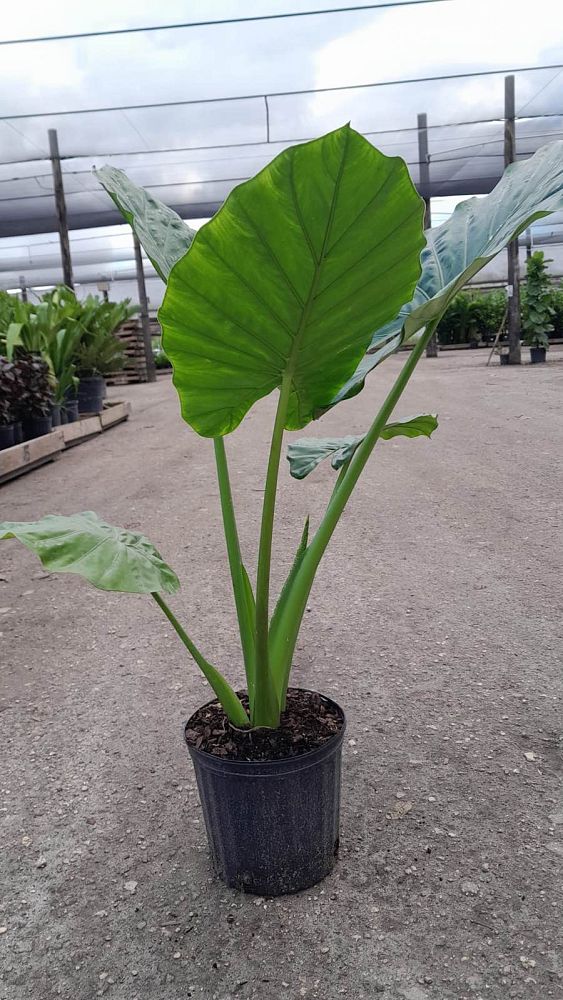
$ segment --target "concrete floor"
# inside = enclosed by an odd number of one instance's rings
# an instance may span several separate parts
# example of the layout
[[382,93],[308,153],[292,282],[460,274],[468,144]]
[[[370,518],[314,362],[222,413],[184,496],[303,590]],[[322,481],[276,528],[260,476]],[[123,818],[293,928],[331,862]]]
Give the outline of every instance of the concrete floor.
[[[182,740],[182,722],[210,693],[157,607],[148,598],[100,593],[74,576],[46,576],[33,556],[15,543],[2,543],[0,563],[2,790],[1,998],[155,1000],[316,998],[366,1000],[544,1000],[561,995],[560,904],[555,873],[563,852],[557,775],[561,751],[563,354],[553,350],[545,367],[485,368],[485,352],[455,352],[422,363],[396,414],[437,411],[441,423],[432,440],[395,440],[378,445],[322,565],[298,648],[293,681],[334,695],[347,711],[341,858],[334,875],[310,892],[273,901],[239,896],[219,883],[211,873],[193,773]],[[208,657],[240,685],[242,678],[210,447],[182,423],[168,377],[153,385],[111,390],[112,397],[132,399],[131,420],[0,490],[2,518],[33,519],[47,513],[94,509],[109,521],[146,532],[180,575],[184,589],[171,601]],[[262,402],[228,442],[241,539],[247,561],[253,566],[273,398]],[[316,524],[334,476],[327,462],[302,484],[282,470],[274,578],[279,586],[308,512]],[[377,370],[363,394],[335,410],[305,433],[357,433],[364,430],[403,359],[394,357]]]

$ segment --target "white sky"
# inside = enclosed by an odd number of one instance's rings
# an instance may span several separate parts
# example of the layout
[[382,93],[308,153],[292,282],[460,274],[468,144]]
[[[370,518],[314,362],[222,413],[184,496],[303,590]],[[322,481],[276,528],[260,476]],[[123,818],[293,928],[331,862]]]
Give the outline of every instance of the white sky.
[[[333,86],[486,69],[563,63],[563,19],[559,0],[451,0],[419,7],[344,14],[66,42],[1,47],[0,60],[0,116],[48,111]],[[46,149],[46,128],[57,126],[61,150],[90,154],[64,165],[84,171],[67,180],[68,192],[91,191],[96,187],[88,172],[98,152],[262,139],[264,127],[263,102],[72,118],[0,122],[0,161],[35,156]],[[319,134],[349,119],[361,131],[414,127],[417,113],[426,110],[432,123],[502,116],[503,84],[502,76],[271,100],[269,105],[273,138],[298,138]],[[148,0],[96,0],[95,5],[66,0],[29,0],[24,4],[3,4],[0,38],[58,33],[330,7],[324,0],[243,0],[160,0],[158,6]],[[112,159],[112,164],[125,167],[138,183],[172,182],[171,196],[209,198],[215,190],[199,183],[209,177],[241,177],[253,173],[272,155],[271,151],[233,150]],[[563,114],[563,71],[517,76],[517,111]],[[36,245],[45,262],[57,252],[56,236],[0,240],[0,271],[9,269],[12,256],[24,260],[26,246]],[[81,252],[128,246],[128,237],[100,232],[74,234]],[[37,165],[0,167],[0,215],[10,211],[8,198],[21,190],[7,183],[8,177],[37,172]],[[466,128],[463,135],[430,133],[432,156],[467,146],[471,140]],[[389,135],[371,140],[396,155],[413,156],[414,132],[402,146]],[[487,171],[487,132],[475,128],[479,170]],[[444,220],[458,198],[434,200],[434,223]],[[48,175],[31,182],[36,193],[51,185]],[[106,195],[97,191],[91,197],[102,212],[107,205]],[[82,196],[69,194],[69,205],[79,204]]]

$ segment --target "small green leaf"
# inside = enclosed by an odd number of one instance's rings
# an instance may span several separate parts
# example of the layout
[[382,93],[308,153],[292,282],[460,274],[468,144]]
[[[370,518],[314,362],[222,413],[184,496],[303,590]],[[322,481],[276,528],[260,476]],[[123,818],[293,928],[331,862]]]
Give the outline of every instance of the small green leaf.
[[[287,455],[290,466],[290,474],[297,479],[303,479],[317,467],[324,459],[331,457],[331,465],[337,471],[352,458],[356,450],[364,439],[365,435],[337,438],[302,438],[289,444]],[[397,436],[403,436],[411,438],[422,436],[430,437],[438,425],[437,416],[429,414],[421,414],[416,416],[387,424],[381,432],[381,439],[388,440]]]
[[403,341],[411,339],[419,330],[440,317],[455,294],[511,241],[535,221],[563,208],[563,140],[542,147],[529,159],[510,166],[492,192],[486,197],[468,199],[457,206],[448,221],[426,232],[427,245],[422,253],[422,274],[411,301],[402,307],[394,319],[379,328],[372,338],[370,352],[360,363],[350,379],[328,403],[317,407],[317,417],[341,400],[352,397],[362,389],[367,376],[392,350],[380,356],[379,351],[384,345],[394,344],[395,351]]
[[160,277],[165,282],[173,266],[185,253],[193,241],[195,233],[176,213],[146,191],[132,182],[122,170],[107,165],[94,172],[97,178],[110,196],[123,216],[132,228]]
[[9,324],[6,334],[6,355],[9,361],[13,360],[14,347],[22,345],[21,331],[23,327],[23,323],[15,323],[13,322]]
[[174,367],[174,383],[179,395],[184,419],[202,436],[224,435],[234,430],[252,405],[291,378],[286,428],[295,430],[308,424],[321,402],[331,399],[356,368],[369,345],[374,329],[394,318],[403,302],[410,300],[420,272],[422,202],[414,188],[403,160],[384,156],[348,125],[319,139],[284,150],[253,179],[235,188],[214,218],[199,230],[190,249],[172,270],[159,316],[163,331],[163,346]]
[[84,512],[69,516],[49,515],[36,522],[0,522],[0,539],[15,538],[37,555],[47,570],[79,574],[101,590],[134,593],[176,592],[180,585],[176,576],[154,547],[143,535],[106,524],[93,512]]

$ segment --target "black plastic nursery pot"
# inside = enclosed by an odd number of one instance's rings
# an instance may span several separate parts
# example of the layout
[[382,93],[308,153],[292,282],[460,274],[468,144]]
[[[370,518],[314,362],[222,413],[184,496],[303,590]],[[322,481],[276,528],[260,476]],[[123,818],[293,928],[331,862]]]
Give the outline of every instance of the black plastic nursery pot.
[[23,436],[24,440],[30,440],[42,436],[51,432],[52,428],[52,420],[50,412],[48,415],[36,415],[25,417],[22,423],[23,429]]
[[23,429],[21,421],[17,421],[13,424],[14,444],[19,444],[23,442]]
[[79,420],[78,400],[75,398],[66,398],[61,411],[61,420],[62,424],[75,422]]
[[14,423],[8,424],[0,424],[0,451],[13,446],[15,443]]
[[[342,746],[346,723],[344,714],[337,704],[321,696],[323,701],[340,716],[342,722],[340,730],[320,747],[302,755],[267,761],[247,761],[219,757],[188,744],[195,771],[213,865],[220,878],[230,887],[246,892],[267,896],[277,896],[302,890],[316,884],[332,871],[338,854],[341,765]],[[191,727],[195,715],[186,724],[185,731]]]
[[103,402],[106,390],[105,383],[105,379],[101,376],[93,376],[80,379],[78,386],[78,409],[80,414],[89,413],[100,413],[103,408]]
[[501,354],[500,357],[500,364],[503,365],[508,365],[509,363],[509,354],[507,353],[505,354]]
[[57,427],[61,425],[61,404],[53,404],[51,409],[52,427]]
[[546,361],[546,347],[530,347],[530,354],[531,364],[542,363]]

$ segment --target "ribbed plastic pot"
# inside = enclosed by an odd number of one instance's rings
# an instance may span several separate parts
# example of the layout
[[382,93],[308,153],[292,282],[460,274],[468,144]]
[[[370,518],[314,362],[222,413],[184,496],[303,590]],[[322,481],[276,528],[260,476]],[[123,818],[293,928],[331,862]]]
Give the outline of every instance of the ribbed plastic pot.
[[0,424],[0,450],[2,450],[11,447],[15,444],[14,427],[14,423],[8,424]]
[[41,414],[25,417],[22,423],[24,440],[30,440],[42,436],[51,432],[52,428],[52,420],[50,412],[48,415]]
[[13,424],[14,444],[18,444],[22,443],[23,439],[23,430],[21,421],[17,421]]
[[544,363],[546,360],[546,347],[530,347],[530,356],[531,364]]
[[78,401],[76,398],[70,398],[65,400],[61,413],[62,423],[71,423],[79,420]]
[[52,428],[57,427],[61,425],[61,405],[55,402],[52,406],[51,410]]
[[[337,857],[339,841],[339,818],[342,745],[346,723],[344,714],[337,704],[326,698],[322,700],[337,710],[342,719],[342,728],[324,746],[300,756],[279,760],[252,762],[224,759],[188,745],[195,771],[213,865],[220,878],[230,887],[246,892],[273,897],[296,892],[318,883],[332,871]],[[190,719],[185,728],[194,727]]]
[[98,413],[102,411],[105,392],[105,379],[101,376],[93,376],[80,379],[78,386],[78,408],[80,414],[89,413]]
[[509,363],[509,356],[506,352],[506,354],[501,354],[500,357],[500,364],[503,365],[508,365]]

